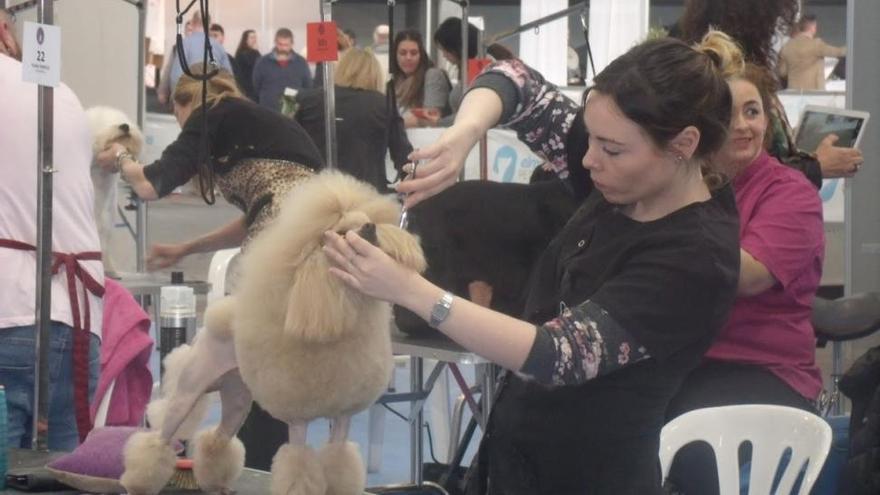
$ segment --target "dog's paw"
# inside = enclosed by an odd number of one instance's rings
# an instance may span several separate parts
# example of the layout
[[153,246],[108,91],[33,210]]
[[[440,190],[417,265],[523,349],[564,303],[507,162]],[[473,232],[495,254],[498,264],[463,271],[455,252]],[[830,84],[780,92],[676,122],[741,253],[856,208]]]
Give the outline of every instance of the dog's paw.
[[314,450],[307,446],[295,446],[285,443],[274,456],[271,469],[272,477],[270,494],[275,495],[324,495],[327,491],[327,482],[322,467]]
[[176,458],[174,451],[168,444],[162,440],[158,432],[140,432],[131,436],[126,444],[124,451],[124,464],[125,470],[120,480],[121,485],[125,488],[128,493],[135,495],[151,495],[159,493],[174,473]]
[[350,442],[330,443],[321,448],[318,454],[328,486],[326,495],[360,495],[364,491],[366,480],[366,471],[357,444]]
[[217,434],[215,429],[200,431],[195,440],[195,446],[193,472],[200,488],[205,491],[212,492],[225,492],[229,490],[241,474],[244,467],[245,457],[245,449],[241,441],[237,437],[226,438]]

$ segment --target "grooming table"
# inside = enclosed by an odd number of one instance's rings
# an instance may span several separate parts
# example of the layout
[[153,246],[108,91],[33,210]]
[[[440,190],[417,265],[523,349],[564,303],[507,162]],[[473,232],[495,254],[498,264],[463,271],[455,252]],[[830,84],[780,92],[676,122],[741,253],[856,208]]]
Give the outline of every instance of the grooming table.
[[[8,456],[10,472],[21,472],[25,471],[38,473],[42,472],[46,476],[50,476],[42,467],[64,453],[56,452],[41,452],[19,449],[11,449]],[[235,485],[236,492],[240,494],[260,494],[269,493],[271,477],[270,473],[251,469],[245,469]],[[185,490],[174,490],[166,489],[160,493],[170,495],[186,494],[190,495],[199,494],[208,492]],[[75,490],[63,490],[38,492],[65,495],[75,495],[82,492]],[[7,487],[7,490],[0,490],[0,494],[36,493],[34,492],[23,492]]]
[[[443,371],[447,366],[464,395],[467,405],[483,430],[489,417],[491,402],[495,392],[496,366],[474,353],[468,351],[447,338],[441,336],[426,338],[410,337],[395,331],[392,335],[392,348],[395,355],[410,355],[410,377],[411,387],[409,393],[388,393],[378,399],[376,403],[385,404],[400,402],[409,402],[411,407],[409,419],[410,424],[411,462],[411,481],[416,484],[422,483],[423,441],[422,431],[424,402],[430,394]],[[480,389],[480,405],[476,400],[470,386],[465,382],[459,369],[459,365],[475,365]],[[423,367],[424,359],[432,359],[438,361],[425,380]]]

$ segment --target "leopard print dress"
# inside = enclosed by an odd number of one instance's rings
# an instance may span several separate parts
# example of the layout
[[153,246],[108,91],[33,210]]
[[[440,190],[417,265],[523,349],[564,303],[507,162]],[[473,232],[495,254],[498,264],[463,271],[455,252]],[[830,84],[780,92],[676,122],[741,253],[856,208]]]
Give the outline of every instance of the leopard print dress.
[[292,188],[314,176],[315,172],[303,165],[293,162],[275,159],[243,159],[224,174],[218,174],[215,178],[216,184],[226,200],[245,212],[245,220],[247,228],[247,234],[241,245],[242,251],[246,251],[248,243],[278,215],[281,203]]

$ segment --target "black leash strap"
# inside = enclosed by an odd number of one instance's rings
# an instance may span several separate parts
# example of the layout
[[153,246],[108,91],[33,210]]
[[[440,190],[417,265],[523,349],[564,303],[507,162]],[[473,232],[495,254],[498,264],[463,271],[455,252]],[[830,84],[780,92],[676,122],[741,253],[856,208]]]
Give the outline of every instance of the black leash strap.
[[[210,42],[209,29],[210,29],[209,6],[208,0],[193,0],[181,11],[181,0],[176,0],[177,17],[176,51],[182,71],[188,76],[202,82],[201,113],[201,126],[202,130],[196,166],[198,171],[200,193],[204,201],[211,206],[216,202],[214,190],[214,172],[209,162],[210,158],[210,144],[208,138],[207,105],[207,81],[219,73]],[[199,2],[204,38],[202,73],[197,75],[191,71],[185,52],[182,27],[184,17],[194,5]]]

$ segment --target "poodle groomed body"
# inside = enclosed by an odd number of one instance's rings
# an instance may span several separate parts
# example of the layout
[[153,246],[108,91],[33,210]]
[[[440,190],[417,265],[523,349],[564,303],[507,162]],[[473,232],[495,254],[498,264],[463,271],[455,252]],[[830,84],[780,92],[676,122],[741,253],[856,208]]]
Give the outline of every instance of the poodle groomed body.
[[[325,172],[293,189],[283,204],[278,218],[253,240],[244,256],[237,294],[210,305],[205,316],[205,329],[198,335],[192,347],[182,347],[167,357],[163,397],[148,410],[154,431],[137,434],[126,446],[123,486],[132,493],[157,493],[172,475],[175,458],[170,445],[174,439],[188,439],[204,405],[204,394],[219,389],[222,407],[221,423],[214,429],[200,433],[195,439],[194,472],[202,490],[228,491],[243,468],[244,448],[235,437],[254,399],[273,416],[289,424],[289,442],[276,453],[272,466],[272,493],[307,495],[340,494],[360,495],[365,484],[365,471],[356,445],[346,441],[350,417],[373,403],[387,387],[392,367],[390,335],[390,305],[353,291],[329,273],[329,263],[321,248],[322,232],[355,230],[405,265],[422,272],[426,265],[417,238],[397,227],[400,212],[395,200],[379,195],[372,187],[337,172]],[[321,417],[333,419],[330,442],[316,453],[305,443],[308,422]]]

